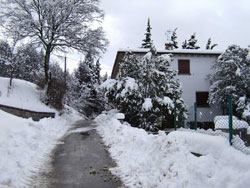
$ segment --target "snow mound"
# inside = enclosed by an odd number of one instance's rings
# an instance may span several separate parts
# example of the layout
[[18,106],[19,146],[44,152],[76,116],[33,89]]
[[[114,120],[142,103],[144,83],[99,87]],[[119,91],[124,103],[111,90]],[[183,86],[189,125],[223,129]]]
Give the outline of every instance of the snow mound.
[[127,187],[132,188],[151,188],[155,187],[160,188],[174,188],[179,187],[192,188],[196,188],[200,187],[205,188],[219,188],[223,187],[240,188],[250,187],[249,179],[250,175],[250,158],[246,155],[230,146],[227,139],[219,136],[213,136],[196,133],[179,131],[174,131],[167,135],[161,130],[158,135],[149,135],[144,130],[132,127],[127,123],[121,123],[114,118],[114,114],[109,113],[100,115],[96,119],[98,132],[103,137],[104,143],[108,146],[111,157],[117,162],[117,166],[110,171],[120,177]]
[[40,99],[44,92],[45,91],[39,90],[37,90],[37,86],[34,84],[23,80],[17,79],[13,79],[12,88],[9,92],[8,90],[9,84],[9,78],[6,78],[0,77],[0,104],[29,110],[33,111],[46,112],[54,112],[56,111],[52,109],[47,106],[43,103],[42,103]]
[[56,145],[58,141],[67,131],[69,129],[72,122],[80,118],[76,113],[69,114],[65,114],[61,116],[57,116],[54,118],[45,118],[39,121],[40,122],[35,122],[31,119],[24,119],[7,113],[0,110],[0,156],[0,188],[27,187],[27,180],[32,176],[38,172],[41,165],[43,165],[43,161],[46,161],[49,155],[49,154]]

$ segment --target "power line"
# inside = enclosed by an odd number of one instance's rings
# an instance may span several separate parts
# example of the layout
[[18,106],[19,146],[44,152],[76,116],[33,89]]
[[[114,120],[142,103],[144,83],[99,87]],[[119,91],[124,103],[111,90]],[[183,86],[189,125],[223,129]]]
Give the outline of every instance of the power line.
[[[72,59],[74,58],[67,57],[68,59],[78,62],[80,62],[80,60]],[[54,55],[61,58],[65,58],[65,56],[54,54],[52,55]],[[112,70],[112,68],[102,67],[101,68],[101,69]]]

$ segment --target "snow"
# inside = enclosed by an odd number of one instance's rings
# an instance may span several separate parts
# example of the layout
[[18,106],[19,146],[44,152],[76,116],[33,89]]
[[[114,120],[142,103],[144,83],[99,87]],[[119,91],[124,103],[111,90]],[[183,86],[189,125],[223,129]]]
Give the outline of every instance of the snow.
[[[242,129],[246,128],[246,130],[249,126],[247,122],[242,120],[233,120],[233,129]],[[226,120],[220,120],[215,123],[215,129],[229,129],[229,121],[228,119]]]
[[243,117],[245,118],[250,117],[250,104],[246,105],[246,108],[243,113]]
[[[217,116],[214,118],[215,128],[216,129],[229,129],[229,116]],[[233,117],[233,129],[241,129],[248,128],[249,126],[247,122],[242,120],[238,120],[238,118],[234,116]]]
[[[44,118],[37,122],[36,122],[31,119],[24,119],[5,112],[0,109],[0,178],[0,188],[12,188],[27,187],[28,180],[39,173],[39,171],[43,166],[45,161],[49,160],[50,153],[59,142],[59,140],[69,129],[74,121],[76,121],[81,118],[78,113],[69,107],[66,106],[64,115],[59,116],[58,111],[55,118]],[[7,96],[8,80],[7,78],[0,78],[0,89],[1,93],[0,100],[0,104],[2,104],[31,110],[44,111],[57,111],[49,108],[39,101],[39,91],[37,91],[35,85],[25,81],[15,79],[13,87],[9,96]]]
[[[158,48],[157,53],[169,53],[176,54],[180,53],[185,54],[209,54],[207,55],[212,54],[219,55],[223,53],[222,51],[208,50],[201,50],[185,49],[177,49],[171,50],[159,49]],[[122,49],[122,48],[117,51],[119,52],[144,52],[146,53],[150,50],[148,49],[139,48],[131,49]]]
[[80,128],[79,128],[69,131],[68,134],[75,133],[80,133],[87,132],[96,128],[91,127],[82,127]]
[[152,101],[152,99],[150,98],[145,98],[145,100],[142,106],[142,109],[146,111],[150,110],[153,106]]
[[235,73],[237,76],[241,76],[241,69],[239,68],[238,67]]
[[126,77],[125,88],[122,90],[121,95],[121,96],[125,96],[125,95],[128,91],[129,90],[137,90],[138,86],[134,78]]
[[0,188],[19,187],[26,187],[27,179],[39,171],[39,166],[43,165],[41,162],[47,160],[47,156],[58,143],[58,141],[67,131],[70,127],[71,123],[76,120],[80,118],[76,113],[66,114],[62,116],[56,116],[54,119],[50,118],[45,118],[36,123],[30,119],[24,119],[7,113],[0,110],[0,151],[1,155],[0,160]]
[[[223,115],[219,116],[216,116],[214,119],[214,121],[215,125],[217,121],[223,120],[227,121],[225,120],[229,121],[229,116],[227,115]],[[238,118],[234,116],[232,117],[234,122],[234,120],[238,120]]]
[[122,113],[116,113],[115,116],[116,119],[119,120],[124,120],[125,119],[125,115]]
[[[112,173],[120,177],[127,187],[132,188],[151,188],[155,187],[160,188],[177,188],[181,187],[190,188],[219,188],[223,187],[232,188],[243,188],[250,187],[249,176],[250,178],[250,157],[237,150],[230,146],[227,139],[223,137],[206,135],[192,132],[176,131],[172,132],[167,135],[160,131],[158,135],[153,135],[147,134],[144,130],[132,127],[127,123],[121,123],[114,118],[114,113],[110,112],[107,114],[102,114],[96,118],[98,132],[103,137],[104,143],[108,146],[111,156],[117,164],[117,167],[111,169]],[[201,154],[199,158],[190,152]]]
[[0,104],[29,110],[43,112],[54,112],[56,111],[52,109],[47,106],[41,102],[40,98],[43,96],[44,91],[40,90],[37,90],[37,86],[35,84],[22,80],[17,79],[13,79],[12,88],[8,94],[9,78],[6,78],[0,77]]
[[173,101],[168,97],[164,96],[163,101],[162,100],[163,104],[167,105],[174,106]]

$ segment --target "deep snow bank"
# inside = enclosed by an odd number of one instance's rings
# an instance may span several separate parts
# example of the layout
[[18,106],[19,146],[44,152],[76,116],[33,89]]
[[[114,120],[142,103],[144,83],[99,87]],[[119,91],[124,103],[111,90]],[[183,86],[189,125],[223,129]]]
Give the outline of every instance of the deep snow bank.
[[[115,113],[109,112],[107,115],[103,114],[95,118],[98,125],[97,130],[102,137],[106,145],[110,147],[109,151],[112,157],[117,163],[117,167],[113,168],[112,172],[120,177],[126,186],[133,188],[151,188],[155,187],[160,188],[212,188],[210,187],[219,188],[223,187],[232,188],[243,188],[250,187],[250,157],[229,146],[227,139],[219,136],[212,136],[189,132],[175,131],[166,136],[163,131],[156,135],[150,135],[141,129],[133,128],[125,123],[121,124],[115,117]],[[191,152],[202,154],[201,157],[194,156]]]
[[0,77],[0,104],[29,110],[43,112],[55,112],[55,110],[50,108],[41,102],[40,98],[43,96],[44,91],[40,90],[37,90],[37,86],[34,84],[23,80],[17,79],[13,79],[13,83],[12,88],[11,90],[8,90],[9,82],[9,78],[6,78]]
[[66,114],[62,116],[57,116],[53,119],[49,118],[45,118],[39,121],[40,122],[35,122],[30,119],[23,119],[12,115],[7,113],[0,110],[0,179],[0,187],[3,188],[25,187],[29,176],[34,175],[39,169],[39,165],[43,165],[43,161],[47,159],[46,157],[56,145],[58,141],[67,131],[72,123],[73,122],[80,118],[76,113]]
[[[48,158],[49,155],[53,148],[58,144],[58,140],[66,133],[72,124],[74,122],[81,118],[78,113],[66,106],[65,115],[59,116],[57,112],[55,119],[45,118],[36,123],[31,119],[24,119],[10,114],[0,110],[0,188],[14,188],[27,187],[27,183],[30,177],[38,173],[39,169]],[[8,94],[8,85],[9,79],[0,77],[0,104],[36,111],[52,111],[56,112],[56,110],[50,108],[40,101],[40,97],[43,91],[36,90],[36,85],[22,80],[14,79],[13,82],[13,87]]]

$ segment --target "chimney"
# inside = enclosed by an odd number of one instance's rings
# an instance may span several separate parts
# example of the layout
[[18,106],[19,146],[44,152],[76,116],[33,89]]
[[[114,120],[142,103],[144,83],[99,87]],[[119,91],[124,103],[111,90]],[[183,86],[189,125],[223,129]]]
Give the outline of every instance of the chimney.
[[169,43],[165,43],[165,49],[168,50],[173,50],[173,44]]

